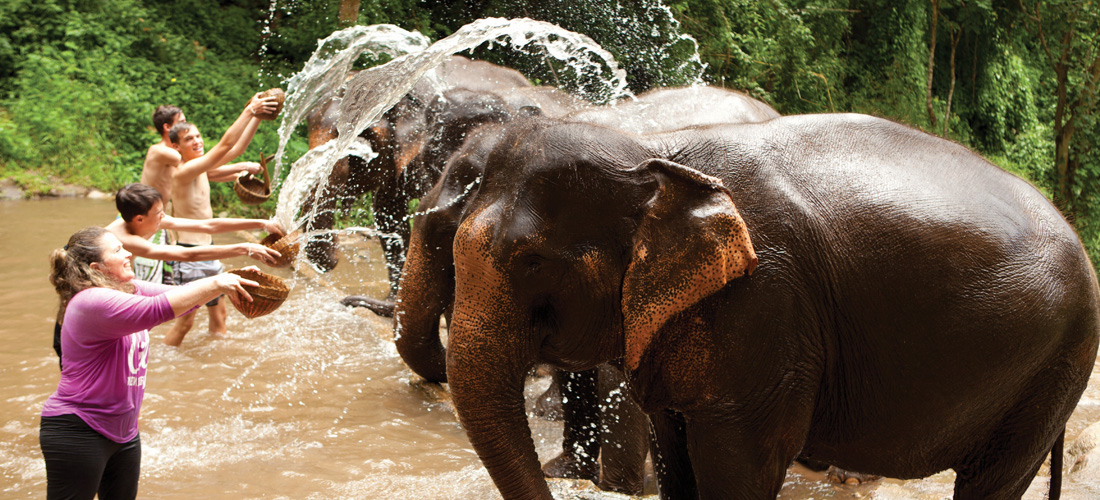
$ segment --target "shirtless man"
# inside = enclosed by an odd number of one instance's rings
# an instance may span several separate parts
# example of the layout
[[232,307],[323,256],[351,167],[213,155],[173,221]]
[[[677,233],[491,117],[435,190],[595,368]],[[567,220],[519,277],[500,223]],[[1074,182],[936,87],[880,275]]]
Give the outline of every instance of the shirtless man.
[[182,110],[176,106],[162,105],[156,108],[153,115],[153,124],[161,137],[161,141],[149,147],[143,166],[140,180],[142,184],[150,185],[159,191],[165,202],[170,201],[171,197],[171,178],[180,161],[180,153],[172,147],[168,137],[168,132],[175,124],[186,120]]
[[[115,204],[121,216],[105,228],[117,236],[125,249],[133,254],[133,268],[138,279],[160,282],[156,274],[160,268],[160,261],[166,260],[188,262],[218,259],[246,255],[269,265],[280,255],[277,251],[261,245],[250,243],[190,247],[156,244],[149,239],[160,230],[169,229],[209,235],[240,230],[263,229],[269,233],[284,234],[283,229],[273,220],[220,218],[199,220],[175,217],[165,214],[163,198],[157,190],[147,185],[134,183],[124,187],[116,195]],[[165,335],[164,344],[179,346],[189,329],[180,331],[174,328]],[[225,335],[224,315],[220,324],[210,321],[210,335],[215,336]],[[139,260],[144,260],[143,265],[139,265]]]
[[[179,122],[168,131],[169,142],[180,155],[181,162],[173,174],[171,184],[173,216],[192,219],[210,219],[213,215],[210,199],[210,181],[231,181],[245,171],[225,163],[239,155],[247,146],[261,121],[255,113],[274,111],[277,104],[274,97],[262,98],[257,94],[210,152],[206,152],[203,139],[197,127],[189,122]],[[181,282],[185,283],[222,272],[223,267],[216,259],[194,262],[180,262],[178,266]],[[209,314],[210,330],[215,335],[225,334],[226,308],[224,302],[216,299],[206,307]],[[180,229],[177,233],[177,245],[192,247],[211,244],[211,234]],[[178,317],[166,338],[183,338],[193,325],[195,312]],[[261,168],[259,164],[253,163],[257,172]]]
[[[160,192],[166,205],[172,201],[172,180],[181,163],[181,156],[170,140],[169,133],[172,127],[181,122],[186,122],[186,118],[179,106],[163,105],[156,108],[153,115],[153,125],[162,138],[159,142],[149,147],[143,166],[140,182],[152,186]],[[243,172],[258,174],[261,169],[260,164],[255,162],[244,162],[225,165],[241,154],[247,147],[259,124],[257,119],[255,125],[248,120],[242,121],[242,118],[253,118],[256,113],[272,111],[276,106],[274,98],[260,99],[256,93],[235,123],[225,133],[218,144],[226,143],[230,148],[220,165],[212,165],[208,175],[210,180],[215,182],[232,181]],[[250,128],[240,130],[241,126]]]

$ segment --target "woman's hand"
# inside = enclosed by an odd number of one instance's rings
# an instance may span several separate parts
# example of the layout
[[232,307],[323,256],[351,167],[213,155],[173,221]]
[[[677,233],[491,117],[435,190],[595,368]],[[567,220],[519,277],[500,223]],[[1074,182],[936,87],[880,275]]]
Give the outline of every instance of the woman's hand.
[[173,287],[165,293],[174,315],[178,316],[220,295],[225,294],[236,305],[253,300],[251,295],[245,290],[243,286],[260,286],[256,282],[241,277],[232,273],[223,273],[200,279],[185,285]]
[[242,277],[233,273],[223,273],[206,278],[213,281],[217,289],[229,299],[238,309],[243,301],[252,302],[253,300],[250,294],[245,290],[244,286],[259,286],[259,283]]

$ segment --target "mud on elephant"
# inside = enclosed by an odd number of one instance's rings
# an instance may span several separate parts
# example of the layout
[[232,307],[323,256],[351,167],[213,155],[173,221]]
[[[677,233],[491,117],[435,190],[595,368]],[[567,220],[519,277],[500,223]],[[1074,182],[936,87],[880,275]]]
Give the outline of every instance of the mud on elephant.
[[761,124],[711,126],[641,137],[590,125],[539,119],[511,127],[488,156],[480,186],[470,199],[454,238],[455,296],[445,368],[455,405],[470,440],[505,498],[551,498],[532,444],[523,406],[523,379],[533,363],[548,362],[569,370],[584,370],[612,360],[623,364],[633,397],[650,416],[656,435],[658,485],[663,498],[776,498],[790,463],[798,454],[850,470],[899,478],[923,477],[950,468],[957,472],[954,499],[1019,498],[1053,448],[1054,476],[1059,477],[1064,426],[1085,387],[1095,359],[1100,325],[1100,296],[1092,268],[1073,229],[1038,191],[958,145],[885,120],[859,115],[814,115],[778,118]]

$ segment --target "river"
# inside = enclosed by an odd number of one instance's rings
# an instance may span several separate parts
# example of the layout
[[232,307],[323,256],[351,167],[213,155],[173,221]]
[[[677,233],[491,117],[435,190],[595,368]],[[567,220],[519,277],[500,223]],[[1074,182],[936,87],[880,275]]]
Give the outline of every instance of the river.
[[[208,338],[204,311],[179,349],[161,344],[167,324],[154,329],[141,427],[143,457],[140,497],[159,499],[337,499],[347,498],[488,499],[500,498],[452,412],[442,390],[420,384],[400,360],[391,340],[391,324],[362,309],[347,309],[337,303],[346,294],[384,295],[387,289],[383,260],[377,243],[354,235],[344,238],[343,262],[322,279],[310,272],[274,271],[290,279],[293,289],[287,302],[272,314],[251,321],[231,310],[228,321],[229,339]],[[0,203],[0,337],[5,341],[0,353],[0,498],[42,498],[45,492],[45,472],[37,437],[41,404],[55,390],[59,375],[57,359],[50,345],[57,298],[48,282],[47,256],[81,226],[107,224],[116,214],[111,200],[46,199]],[[919,481],[882,480],[859,486],[833,485],[804,469],[792,468],[780,498],[791,500],[864,498],[938,500],[951,496],[953,476],[950,471]],[[1067,429],[1067,446],[1087,425],[1100,419],[1100,371],[1094,369],[1092,381]],[[530,418],[540,458],[545,461],[560,450],[561,424]],[[595,491],[585,482],[556,481],[551,485],[558,499],[622,499],[626,496]],[[1063,499],[1082,500],[1100,495],[1100,478],[1070,477],[1063,488]],[[1047,478],[1040,474],[1025,499],[1044,499]],[[547,382],[534,379],[527,394],[537,395]],[[227,267],[242,267],[253,262],[242,258],[226,260]],[[241,241],[241,234],[216,236],[216,242]]]

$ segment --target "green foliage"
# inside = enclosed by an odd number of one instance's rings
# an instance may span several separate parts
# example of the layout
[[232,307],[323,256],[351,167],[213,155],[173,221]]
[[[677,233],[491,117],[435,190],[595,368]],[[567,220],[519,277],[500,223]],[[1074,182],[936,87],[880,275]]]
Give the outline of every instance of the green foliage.
[[[64,0],[18,1],[0,7],[5,10],[0,16],[12,29],[4,31],[6,43],[18,47],[11,73],[0,74],[0,88],[10,89],[10,96],[0,101],[0,166],[5,171],[33,171],[109,191],[138,180],[146,148],[160,139],[151,128],[151,114],[156,105],[170,103],[180,105],[191,120],[207,133],[209,147],[238,114],[252,93],[262,89],[256,83],[257,63],[238,57],[256,51],[256,29],[245,29],[253,23],[239,6],[214,7],[203,2],[158,4],[163,14],[135,0],[68,1]],[[201,28],[214,32],[212,45],[226,48],[228,56],[180,33]],[[274,143],[274,127],[265,126],[257,136],[256,143]],[[253,146],[244,157],[259,157]],[[11,56],[0,49],[0,57]]]
[[[856,111],[887,117],[958,141],[981,152],[1007,170],[1027,179],[1066,209],[1095,260],[1100,256],[1100,99],[1100,5],[1094,0],[939,0],[935,16],[931,0],[664,0],[564,0],[559,2],[406,0],[361,0],[359,24],[391,23],[438,40],[479,17],[533,17],[589,36],[614,54],[635,90],[689,83],[701,75],[713,84],[745,90],[786,114]],[[137,179],[147,146],[160,139],[151,129],[150,116],[156,104],[178,104],[201,129],[210,148],[254,92],[282,84],[312,55],[317,41],[337,29],[338,1],[184,0],[163,3],[144,0],[9,0],[0,3],[0,174],[34,190],[45,191],[54,178],[110,190]],[[512,54],[480,48],[473,55],[518,68],[538,83],[568,81],[539,54]],[[256,208],[240,204],[228,183],[216,183],[211,192],[217,212],[260,216],[274,211],[274,199]],[[277,149],[276,123],[264,124],[240,160],[254,160]],[[345,203],[350,210],[340,224],[369,222],[368,199]],[[284,166],[300,156],[307,147],[301,130],[290,142]],[[1066,143],[1063,154],[1056,154],[1055,142]],[[931,47],[931,98],[927,95]]]

